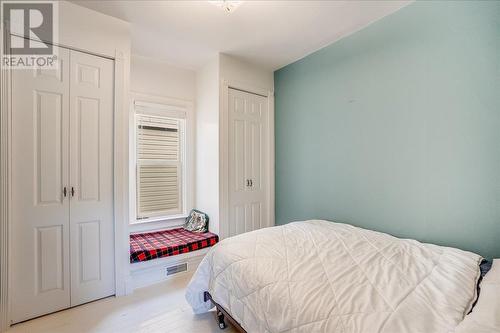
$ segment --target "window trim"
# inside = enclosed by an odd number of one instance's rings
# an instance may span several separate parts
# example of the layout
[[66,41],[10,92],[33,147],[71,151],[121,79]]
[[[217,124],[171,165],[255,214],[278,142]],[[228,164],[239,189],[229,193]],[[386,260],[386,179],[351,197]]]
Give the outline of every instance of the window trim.
[[[156,224],[164,222],[170,226],[177,220],[178,224],[182,224],[193,206],[194,190],[194,137],[193,106],[193,102],[164,97],[147,95],[136,93],[132,93],[130,109],[131,114],[130,119],[129,129],[130,138],[129,142],[130,170],[129,174],[130,180],[129,200],[130,206],[130,218],[129,225],[141,229],[141,224],[145,228],[148,223]],[[171,214],[140,219],[137,218],[137,155],[136,139],[137,131],[136,124],[137,115],[144,114],[154,116],[175,118],[182,120],[180,128],[181,131],[180,136],[181,145],[180,149],[181,159],[181,195],[182,209]]]

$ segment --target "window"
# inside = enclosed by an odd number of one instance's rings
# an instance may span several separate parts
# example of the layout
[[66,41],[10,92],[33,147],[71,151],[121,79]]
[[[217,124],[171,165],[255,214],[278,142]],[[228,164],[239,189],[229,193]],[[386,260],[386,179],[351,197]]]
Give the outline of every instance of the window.
[[134,126],[135,138],[135,174],[134,213],[135,223],[147,222],[180,217],[186,214],[186,198],[185,194],[186,184],[186,138],[185,131],[186,125],[185,112],[173,111],[165,105],[160,105],[135,102],[135,122]]

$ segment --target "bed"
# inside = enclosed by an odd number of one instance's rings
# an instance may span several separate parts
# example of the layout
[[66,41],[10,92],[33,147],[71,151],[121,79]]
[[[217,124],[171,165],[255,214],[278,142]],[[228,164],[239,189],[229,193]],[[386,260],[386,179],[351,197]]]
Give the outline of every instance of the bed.
[[[421,243],[414,240],[396,238],[386,234],[358,228],[350,225],[316,220],[311,220],[258,230],[226,239],[214,246],[203,260],[191,280],[186,292],[186,298],[196,314],[206,312],[217,306],[221,320],[225,316],[235,322],[237,328],[247,333],[296,332],[392,332],[396,333],[413,332],[431,333],[436,332],[467,332],[468,326],[463,324],[477,299],[479,281],[481,277],[479,266],[483,258],[476,254],[453,248]],[[470,320],[469,327],[479,320]]]

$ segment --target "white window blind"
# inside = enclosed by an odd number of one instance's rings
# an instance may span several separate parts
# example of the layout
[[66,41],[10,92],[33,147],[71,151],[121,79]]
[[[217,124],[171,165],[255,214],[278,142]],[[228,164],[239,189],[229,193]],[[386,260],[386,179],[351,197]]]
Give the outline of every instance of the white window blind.
[[179,119],[139,114],[136,119],[137,182],[137,218],[141,219],[182,213],[181,177],[182,171],[181,146],[181,120]]

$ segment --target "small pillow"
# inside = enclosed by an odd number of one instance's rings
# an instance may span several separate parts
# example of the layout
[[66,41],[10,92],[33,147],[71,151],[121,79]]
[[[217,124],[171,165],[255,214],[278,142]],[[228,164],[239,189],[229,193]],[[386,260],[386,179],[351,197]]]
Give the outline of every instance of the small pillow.
[[492,266],[493,262],[494,261],[489,261],[485,259],[483,259],[480,264],[481,279],[488,273]]
[[190,213],[186,220],[184,227],[184,229],[193,232],[203,233],[208,232],[208,227],[209,219],[208,215],[200,211],[193,209]]

